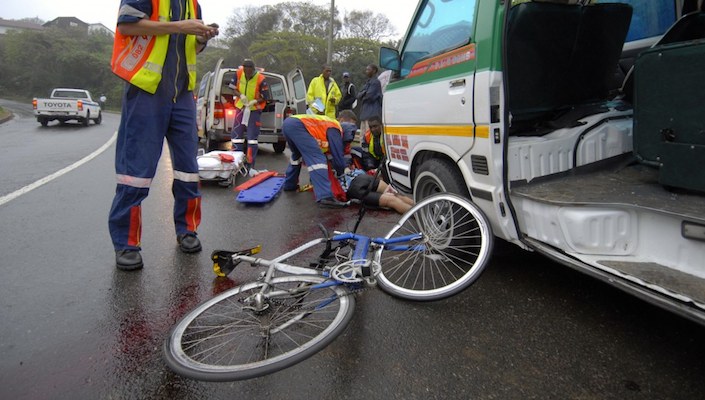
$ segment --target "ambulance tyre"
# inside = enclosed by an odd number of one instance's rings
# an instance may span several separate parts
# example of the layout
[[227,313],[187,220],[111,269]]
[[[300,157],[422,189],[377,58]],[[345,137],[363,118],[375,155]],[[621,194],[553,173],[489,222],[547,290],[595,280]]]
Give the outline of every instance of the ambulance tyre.
[[454,163],[446,159],[436,158],[431,158],[424,162],[420,167],[413,184],[414,201],[418,202],[423,199],[438,193],[447,192],[456,194],[467,199],[471,199],[469,192],[460,172],[457,168]]
[[83,126],[88,126],[90,119],[90,111],[88,111],[86,117],[81,121]]
[[94,122],[96,125],[100,125],[102,122],[102,112],[99,111],[98,117],[94,120]]
[[49,121],[45,118],[41,118],[40,117],[39,122],[41,125],[41,126],[45,127],[47,126]]

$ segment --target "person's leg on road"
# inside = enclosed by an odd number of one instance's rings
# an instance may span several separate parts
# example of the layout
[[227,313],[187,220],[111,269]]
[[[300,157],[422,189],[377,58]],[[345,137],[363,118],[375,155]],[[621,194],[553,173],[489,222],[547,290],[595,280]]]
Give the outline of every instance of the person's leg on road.
[[231,143],[233,151],[238,151],[245,152],[245,144],[244,131],[245,127],[242,123],[244,113],[242,109],[236,109],[235,121],[231,133]]
[[258,151],[258,138],[260,134],[261,124],[261,111],[251,111],[250,116],[248,123],[247,130],[247,161],[250,167],[250,168],[254,169],[257,155]]
[[175,201],[174,206],[174,219],[176,235],[182,251],[187,253],[201,251],[201,244],[196,236],[196,232],[201,220],[201,197],[199,189],[200,184],[197,160],[195,155],[198,147],[198,138],[195,126],[195,107],[189,92],[184,92],[177,100],[173,107],[169,129],[166,137],[169,145],[174,173],[172,189]]
[[[141,203],[148,195],[151,183],[155,175],[159,159],[162,152],[164,137],[168,127],[171,104],[158,96],[151,95],[133,86],[127,86],[123,101],[122,114],[116,145],[115,166],[117,185],[109,216],[109,229],[116,255],[117,268],[129,270],[142,268],[142,261],[139,252],[141,248]],[[165,112],[154,113],[155,108]]]

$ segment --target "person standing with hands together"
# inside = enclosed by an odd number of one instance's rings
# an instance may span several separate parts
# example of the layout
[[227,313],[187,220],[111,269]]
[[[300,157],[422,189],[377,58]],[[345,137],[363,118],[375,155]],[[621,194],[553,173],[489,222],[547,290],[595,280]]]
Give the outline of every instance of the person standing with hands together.
[[182,252],[193,253],[201,251],[202,247],[197,235],[197,229],[201,219],[201,199],[196,158],[198,141],[195,117],[195,105],[192,92],[196,84],[196,54],[204,49],[208,40],[219,34],[217,24],[205,25],[201,19],[201,10],[196,0],[121,0],[111,63],[112,71],[126,82],[123,95],[121,120],[117,137],[115,163],[117,186],[109,216],[109,228],[116,255],[116,268],[123,270],[136,270],[144,267],[141,255],[141,203],[147,197],[161,155],[164,137],[167,141],[173,166],[174,223],[177,243]]
[[[312,110],[317,114],[321,115],[325,115],[332,119],[336,119],[336,108],[342,97],[342,94],[335,80],[331,76],[333,68],[329,65],[324,65],[321,75],[311,80],[307,92],[307,103]],[[322,110],[317,108],[322,105]],[[319,99],[320,104],[316,103]]]

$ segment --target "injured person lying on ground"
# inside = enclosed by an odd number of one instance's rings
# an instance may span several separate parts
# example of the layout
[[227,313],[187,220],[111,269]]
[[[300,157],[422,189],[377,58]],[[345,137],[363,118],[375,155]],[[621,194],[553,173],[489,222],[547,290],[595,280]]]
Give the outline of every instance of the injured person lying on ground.
[[394,210],[399,213],[402,214],[409,210],[414,204],[412,199],[399,193],[390,185],[378,178],[368,174],[363,170],[359,169],[355,169],[347,172],[339,178],[341,185],[345,191],[349,200],[354,199],[361,201],[367,206],[378,207]]

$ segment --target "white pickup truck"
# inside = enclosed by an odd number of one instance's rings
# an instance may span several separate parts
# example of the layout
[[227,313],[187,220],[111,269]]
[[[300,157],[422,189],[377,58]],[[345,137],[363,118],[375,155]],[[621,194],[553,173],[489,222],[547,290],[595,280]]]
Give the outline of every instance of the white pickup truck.
[[100,124],[102,120],[101,106],[98,102],[93,100],[89,91],[81,89],[57,88],[52,90],[50,98],[34,98],[32,102],[35,115],[39,123],[43,126],[47,126],[50,121],[57,120],[61,123],[71,120],[75,120],[87,126],[92,119],[95,124]]

